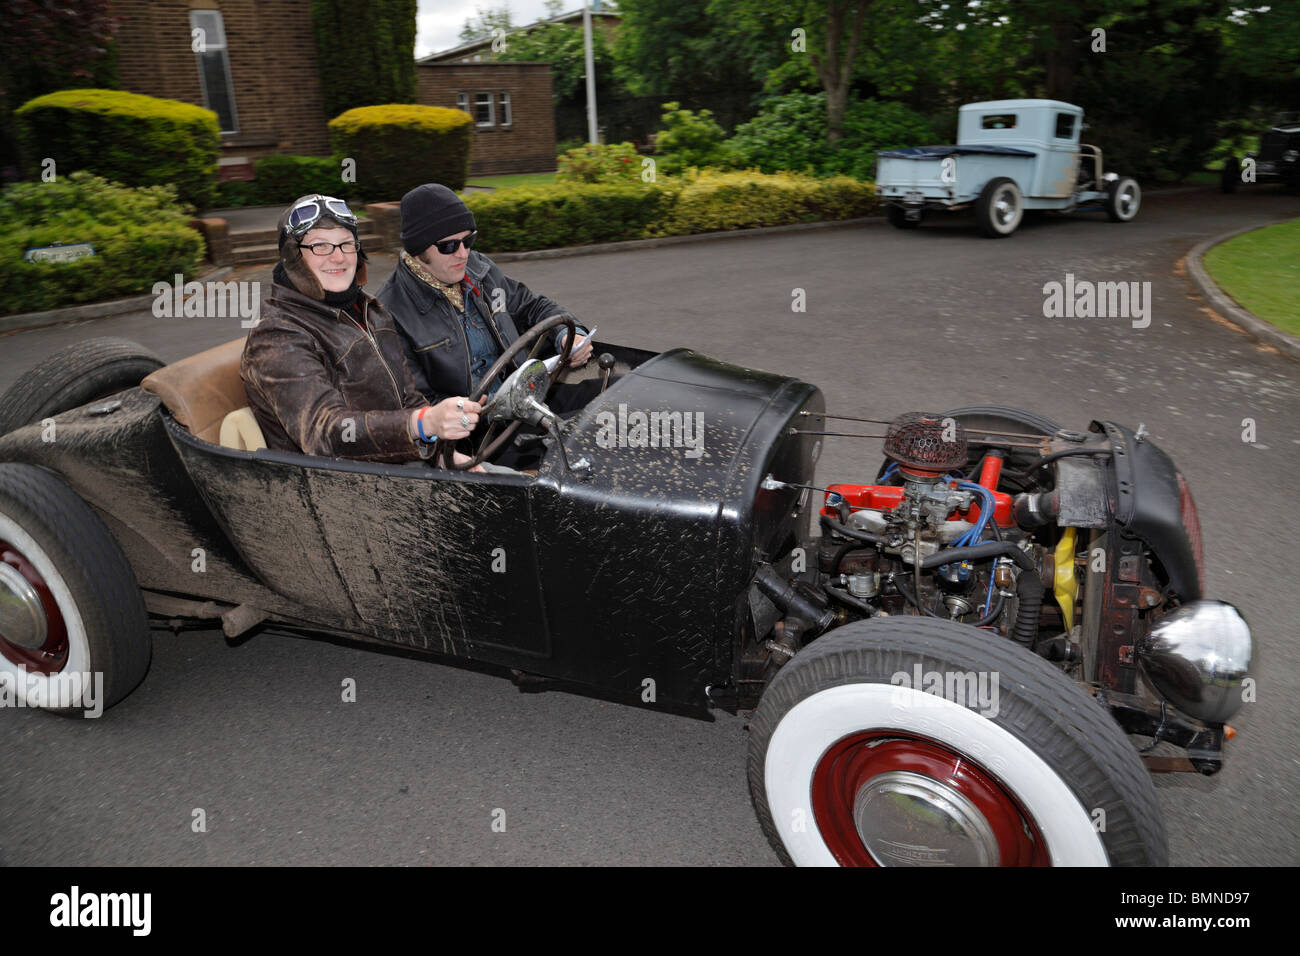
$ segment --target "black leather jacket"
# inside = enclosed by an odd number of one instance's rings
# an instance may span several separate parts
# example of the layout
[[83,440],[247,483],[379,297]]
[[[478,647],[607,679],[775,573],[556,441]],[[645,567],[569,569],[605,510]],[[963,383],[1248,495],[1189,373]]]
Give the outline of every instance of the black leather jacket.
[[[450,396],[468,396],[473,384],[470,380],[470,350],[461,318],[444,294],[415,276],[400,258],[398,266],[376,295],[392,316],[405,340],[415,385],[432,405]],[[502,351],[536,323],[557,314],[572,314],[548,298],[535,294],[523,284],[504,275],[489,257],[472,250],[466,266],[466,281],[462,281],[467,309],[477,309]],[[542,355],[554,354],[554,343],[549,343]],[[514,359],[517,367],[527,354],[525,350]]]

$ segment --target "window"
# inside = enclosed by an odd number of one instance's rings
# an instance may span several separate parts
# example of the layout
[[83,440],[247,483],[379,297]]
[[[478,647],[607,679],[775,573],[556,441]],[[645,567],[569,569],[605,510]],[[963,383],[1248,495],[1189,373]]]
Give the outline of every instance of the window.
[[1017,118],[1016,114],[989,114],[982,117],[981,125],[983,129],[990,130],[1015,129],[1017,126]]
[[458,92],[456,98],[457,109],[464,112],[469,113],[471,112],[469,104],[469,94],[464,92]]
[[499,125],[506,126],[510,126],[512,122],[510,99],[510,94],[507,92],[499,92],[497,95]]
[[493,95],[489,92],[476,92],[475,97],[475,103],[474,118],[477,126],[494,126]]
[[232,133],[238,130],[235,100],[231,78],[222,14],[216,10],[190,10],[191,46],[196,56],[205,106],[217,114],[220,128],[223,133]]
[[1055,137],[1059,139],[1072,139],[1074,132],[1075,115],[1070,113],[1057,113]]

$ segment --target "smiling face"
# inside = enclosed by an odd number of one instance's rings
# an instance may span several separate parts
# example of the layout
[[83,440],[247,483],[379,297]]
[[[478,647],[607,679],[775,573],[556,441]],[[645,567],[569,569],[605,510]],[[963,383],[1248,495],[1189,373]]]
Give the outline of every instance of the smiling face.
[[[310,249],[304,248],[300,250],[304,262],[326,292],[343,292],[350,288],[357,270],[358,253],[346,253],[336,247],[328,256],[317,256]],[[312,228],[299,241],[304,246],[319,242],[340,243],[354,238],[352,231],[342,227],[328,228]]]
[[[455,285],[463,279],[470,251],[461,243],[453,254],[447,255],[440,253],[435,244],[428,247],[418,258],[435,278],[449,285]],[[470,235],[470,230],[464,230],[443,238],[444,239],[464,238]]]

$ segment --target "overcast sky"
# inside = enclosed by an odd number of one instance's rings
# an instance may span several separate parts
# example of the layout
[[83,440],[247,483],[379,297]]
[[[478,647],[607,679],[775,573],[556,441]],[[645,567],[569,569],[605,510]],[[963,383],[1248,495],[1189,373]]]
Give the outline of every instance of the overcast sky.
[[[417,58],[458,45],[460,32],[466,20],[475,16],[477,9],[498,9],[503,6],[509,6],[515,25],[527,25],[544,18],[546,12],[544,0],[418,0],[417,29],[415,52]],[[564,0],[562,12],[582,10],[583,0]]]

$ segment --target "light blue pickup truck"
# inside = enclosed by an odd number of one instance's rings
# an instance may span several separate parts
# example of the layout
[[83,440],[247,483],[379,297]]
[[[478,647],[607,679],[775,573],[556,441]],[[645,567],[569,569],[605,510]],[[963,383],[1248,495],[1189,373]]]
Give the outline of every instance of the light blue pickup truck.
[[1127,222],[1136,216],[1142,199],[1137,181],[1104,170],[1101,148],[1080,143],[1083,108],[1056,100],[1020,99],[972,103],[959,108],[958,145],[910,147],[879,152],[876,178],[877,194],[887,206],[887,218],[897,229],[918,227],[926,210],[962,210],[973,206],[977,223],[984,235],[995,238],[1008,236],[1018,228],[1026,210],[1070,211],[1082,207],[1103,208],[1112,222]]

